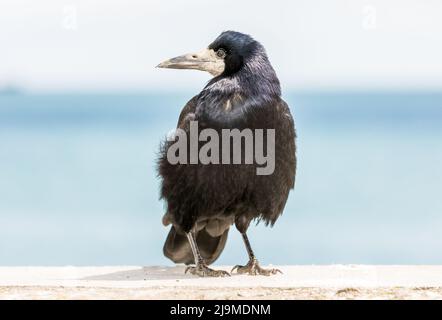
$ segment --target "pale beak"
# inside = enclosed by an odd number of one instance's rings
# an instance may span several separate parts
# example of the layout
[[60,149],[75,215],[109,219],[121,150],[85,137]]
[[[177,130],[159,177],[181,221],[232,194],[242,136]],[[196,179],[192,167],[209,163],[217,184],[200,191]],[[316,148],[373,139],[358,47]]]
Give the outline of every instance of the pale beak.
[[215,76],[221,74],[224,70],[225,65],[223,59],[218,57],[215,52],[211,49],[205,49],[199,52],[187,54],[170,59],[163,62],[156,66],[159,68],[184,69],[192,69],[197,70],[206,71],[210,73]]

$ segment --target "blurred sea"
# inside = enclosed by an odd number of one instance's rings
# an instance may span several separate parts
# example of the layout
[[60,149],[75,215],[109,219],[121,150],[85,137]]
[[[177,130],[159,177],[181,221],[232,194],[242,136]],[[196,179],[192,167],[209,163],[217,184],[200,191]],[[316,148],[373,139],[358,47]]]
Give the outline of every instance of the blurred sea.
[[[175,126],[181,108],[191,98],[192,94],[102,94],[0,95],[0,265],[171,265],[162,254],[162,246],[168,230],[160,222],[165,208],[158,199],[159,183],[155,171],[155,160],[160,140]],[[332,263],[399,264],[442,264],[442,93],[413,93],[399,92],[341,93],[295,92],[284,95],[295,117],[298,135],[298,173],[295,191],[291,194],[284,213],[273,229],[260,225],[250,228],[250,239],[257,254],[263,264],[328,264]],[[225,250],[217,264],[236,264],[246,262],[247,256],[239,234],[233,228]]]

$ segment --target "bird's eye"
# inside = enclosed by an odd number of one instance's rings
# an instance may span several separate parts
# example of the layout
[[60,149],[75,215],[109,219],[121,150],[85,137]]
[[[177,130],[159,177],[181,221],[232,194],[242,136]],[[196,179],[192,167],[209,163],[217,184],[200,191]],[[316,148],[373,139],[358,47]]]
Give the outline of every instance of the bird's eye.
[[216,52],[216,55],[220,58],[224,58],[226,56],[226,52],[223,48],[219,48]]

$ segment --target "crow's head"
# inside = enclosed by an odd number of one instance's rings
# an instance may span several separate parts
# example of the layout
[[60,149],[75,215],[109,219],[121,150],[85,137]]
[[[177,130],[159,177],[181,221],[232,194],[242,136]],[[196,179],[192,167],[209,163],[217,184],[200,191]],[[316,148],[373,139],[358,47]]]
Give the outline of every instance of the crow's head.
[[228,76],[236,73],[249,63],[260,60],[261,61],[268,62],[266,54],[262,45],[250,36],[245,34],[233,31],[225,31],[218,36],[207,48],[199,52],[182,55],[165,61],[157,66],[161,68],[186,69],[194,69],[208,72],[215,76],[224,75]]

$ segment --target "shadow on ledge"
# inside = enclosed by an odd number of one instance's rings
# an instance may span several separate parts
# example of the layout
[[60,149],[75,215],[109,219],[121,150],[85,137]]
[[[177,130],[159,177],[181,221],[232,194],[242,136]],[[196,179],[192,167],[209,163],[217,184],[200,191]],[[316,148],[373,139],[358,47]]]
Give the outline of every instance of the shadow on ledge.
[[154,266],[152,267],[145,267],[137,269],[114,272],[106,274],[96,275],[83,278],[80,280],[90,280],[113,281],[132,281],[155,280],[165,280],[188,279],[194,278],[196,277],[188,274],[184,274],[185,266],[165,267]]

